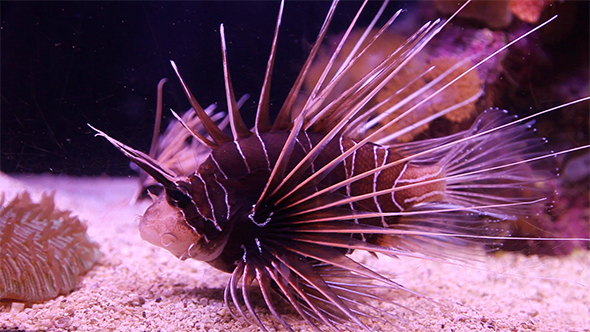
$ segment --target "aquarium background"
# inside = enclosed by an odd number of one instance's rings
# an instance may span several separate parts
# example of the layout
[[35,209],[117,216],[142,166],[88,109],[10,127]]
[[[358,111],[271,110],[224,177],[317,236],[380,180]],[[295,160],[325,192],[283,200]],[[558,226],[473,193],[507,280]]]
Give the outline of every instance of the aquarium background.
[[[225,102],[219,31],[219,24],[224,22],[231,72],[235,91],[238,96],[248,93],[252,95],[242,110],[246,120],[252,122],[270,48],[279,2],[264,1],[197,2],[2,2],[2,54],[1,171],[9,173],[46,173],[77,175],[134,175],[125,157],[103,139],[94,138],[93,131],[85,124],[89,123],[131,146],[147,152],[151,140],[156,102],[156,85],[161,78],[168,77],[164,98],[164,118],[168,121],[171,108],[180,113],[190,108],[168,60],[174,60],[199,102],[205,107],[217,101],[223,110]],[[273,109],[277,111],[302,65],[329,7],[328,2],[288,2],[285,8],[273,81]],[[358,3],[343,3],[333,25],[334,31],[342,31],[357,7]],[[390,6],[390,13],[398,6]]]
[[[1,2],[1,6],[1,171],[8,173],[45,173],[75,175],[135,175],[125,157],[103,139],[95,138],[87,122],[131,146],[147,152],[151,140],[156,100],[156,85],[161,78],[168,77],[164,98],[164,125],[171,118],[168,108],[183,112],[190,107],[168,62],[174,60],[202,107],[218,101],[220,109],[224,109],[225,100],[218,24],[225,24],[231,75],[237,97],[247,93],[252,96],[241,110],[247,122],[252,123],[272,38],[279,3],[269,1],[191,2]],[[286,3],[271,93],[273,112],[278,110],[305,59],[329,7],[329,2],[293,1]],[[552,48],[558,50],[568,49],[570,53],[588,52],[588,3],[583,1],[577,17],[567,19],[580,27]],[[358,2],[341,2],[331,28],[333,32],[343,31],[358,7]],[[396,2],[389,6],[385,18],[398,8],[419,9],[424,2]],[[544,103],[530,102],[512,107],[511,111],[543,109]],[[372,13],[380,2],[370,2]],[[366,24],[370,17],[361,17],[361,24]],[[533,36],[528,39],[535,43],[539,37]]]
[[[233,84],[237,94],[253,94],[242,113],[251,121],[270,47],[278,3],[269,1],[195,2],[0,2],[1,81],[0,86],[0,171],[0,189],[5,200],[26,189],[37,201],[43,192],[55,191],[56,207],[70,210],[88,224],[88,236],[101,245],[101,260],[72,294],[25,308],[0,302],[0,330],[70,330],[107,329],[134,330],[244,330],[243,322],[232,319],[223,305],[223,290],[229,275],[216,273],[206,263],[193,260],[181,261],[141,239],[137,229],[139,217],[150,203],[149,198],[136,201],[140,184],[127,159],[104,139],[95,137],[87,122],[124,142],[147,152],[151,140],[157,83],[163,77],[170,79],[165,88],[165,116],[169,121],[168,108],[181,112],[189,107],[168,61],[174,59],[203,107],[217,101],[224,109],[224,95],[218,25],[225,22]],[[388,311],[395,315],[392,329],[438,330],[471,331],[475,327],[510,330],[585,330],[590,324],[588,316],[590,256],[588,250],[577,250],[569,256],[543,257],[506,254],[492,255],[462,264],[443,264],[439,260],[375,259],[368,254],[360,258],[377,270],[395,274],[397,282],[425,296],[392,296],[400,306]],[[496,105],[519,114],[527,114],[589,94],[588,1],[567,1],[556,5],[575,7],[553,24],[527,39],[521,48],[515,46],[512,67],[501,77],[516,91]],[[287,1],[272,89],[274,111],[280,106],[300,68],[329,6],[328,2]],[[542,223],[549,217],[551,237],[570,236],[588,238],[588,151],[560,156],[580,165],[581,181],[567,175],[553,214],[541,218]],[[588,102],[538,119],[536,126],[558,150],[588,143]],[[342,1],[331,31],[341,32],[360,3]],[[583,246],[573,242],[542,241],[551,255],[563,255]],[[390,12],[401,6],[409,10],[403,16],[429,9],[428,2],[392,2]],[[295,329],[304,331],[306,322],[298,319]],[[458,26],[478,23],[455,20]],[[541,44],[547,53],[535,53]],[[390,301],[380,301],[390,310]],[[395,29],[409,22],[397,22]]]

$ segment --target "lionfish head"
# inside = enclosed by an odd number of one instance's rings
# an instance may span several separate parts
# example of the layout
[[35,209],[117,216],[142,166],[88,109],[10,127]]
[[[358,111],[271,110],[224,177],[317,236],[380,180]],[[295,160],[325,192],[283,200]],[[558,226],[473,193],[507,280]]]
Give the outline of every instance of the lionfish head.
[[179,258],[183,259],[188,257],[189,250],[192,244],[198,242],[200,236],[192,229],[188,225],[181,211],[178,207],[172,206],[168,203],[165,195],[162,195],[157,198],[140,219],[139,228],[141,238],[152,244],[166,249]]
[[104,137],[150,176],[164,187],[164,192],[158,196],[150,195],[154,201],[141,218],[139,224],[140,234],[143,239],[155,245],[166,249],[179,258],[184,259],[191,257],[191,250],[195,251],[195,244],[200,243],[203,239],[202,233],[187,222],[187,215],[193,217],[193,224],[199,225],[203,222],[195,212],[195,208],[191,196],[191,189],[186,178],[180,177],[174,172],[148,155],[138,150],[132,148],[109,136],[105,133],[89,125],[100,136]]

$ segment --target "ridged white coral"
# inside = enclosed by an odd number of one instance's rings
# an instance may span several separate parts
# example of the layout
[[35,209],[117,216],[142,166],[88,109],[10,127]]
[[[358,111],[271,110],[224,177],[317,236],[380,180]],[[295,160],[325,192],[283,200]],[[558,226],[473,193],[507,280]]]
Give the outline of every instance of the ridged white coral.
[[87,227],[76,217],[71,216],[71,211],[62,211],[55,208],[53,194],[44,194],[39,203],[34,203],[27,192],[23,192],[4,207],[4,197],[0,196],[0,269],[0,299],[9,299],[30,302],[42,301],[53,298],[61,294],[66,294],[75,289],[80,275],[88,271],[96,261],[99,255],[98,244],[90,240],[86,234]]

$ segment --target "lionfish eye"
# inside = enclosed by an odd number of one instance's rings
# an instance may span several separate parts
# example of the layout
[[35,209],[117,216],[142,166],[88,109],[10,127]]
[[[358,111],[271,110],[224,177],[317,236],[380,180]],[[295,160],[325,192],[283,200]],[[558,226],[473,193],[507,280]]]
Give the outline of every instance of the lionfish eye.
[[168,203],[172,206],[180,208],[183,208],[189,205],[191,201],[191,198],[184,192],[179,189],[175,188],[171,189],[166,189],[166,198]]

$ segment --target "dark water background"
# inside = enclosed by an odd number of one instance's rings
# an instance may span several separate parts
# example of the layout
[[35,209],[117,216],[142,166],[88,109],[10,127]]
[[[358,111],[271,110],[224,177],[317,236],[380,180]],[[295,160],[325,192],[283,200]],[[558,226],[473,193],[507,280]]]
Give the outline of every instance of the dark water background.
[[[127,159],[103,139],[94,137],[87,122],[127,144],[144,151],[149,150],[156,102],[156,85],[161,78],[167,77],[164,111],[166,119],[170,118],[168,108],[183,113],[189,106],[168,62],[174,60],[202,106],[217,102],[222,110],[225,102],[218,24],[225,23],[231,74],[236,95],[250,93],[252,97],[241,110],[246,120],[251,125],[270,47],[279,3],[270,1],[172,2],[12,2],[2,1],[1,5],[1,171],[9,173],[46,173],[77,175],[125,175],[136,174],[129,168]],[[296,2],[286,3],[271,94],[273,111],[278,110],[298,72],[322,23],[329,6],[328,2]],[[334,32],[343,31],[358,7],[358,2],[342,2],[331,27]],[[412,9],[417,3],[393,2],[383,17],[387,17],[400,7]],[[371,1],[369,11],[374,13],[380,3]],[[363,18],[364,25],[370,17]]]
[[[127,144],[148,151],[155,111],[156,85],[162,77],[170,78],[165,93],[165,117],[170,118],[168,108],[183,113],[189,106],[168,61],[174,59],[200,103],[205,106],[218,101],[222,108],[225,100],[221,61],[219,24],[224,22],[234,88],[238,97],[248,92],[253,96],[242,111],[251,123],[269,52],[279,2],[265,1],[175,2],[2,2],[1,6],[2,23],[1,38],[2,48],[1,171],[9,173],[50,173],[77,175],[114,175],[133,174],[126,159],[103,139],[94,138],[86,123],[101,129]],[[305,58],[329,7],[328,2],[289,2],[286,6],[279,43],[280,49],[273,79],[273,106],[278,109]],[[343,3],[335,20],[334,31],[342,31],[359,3]],[[390,15],[399,5],[390,5]]]

